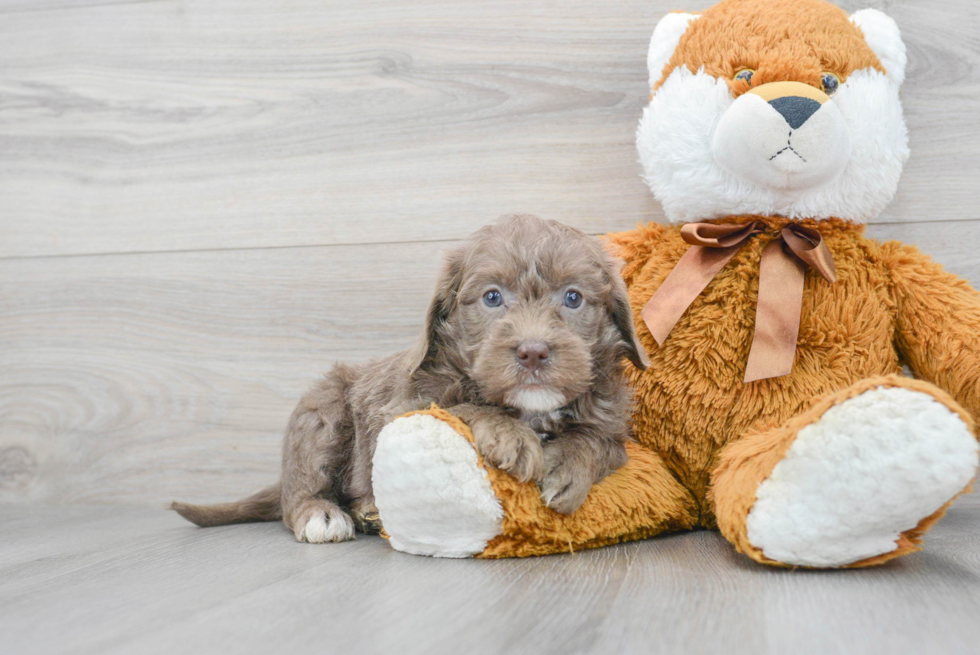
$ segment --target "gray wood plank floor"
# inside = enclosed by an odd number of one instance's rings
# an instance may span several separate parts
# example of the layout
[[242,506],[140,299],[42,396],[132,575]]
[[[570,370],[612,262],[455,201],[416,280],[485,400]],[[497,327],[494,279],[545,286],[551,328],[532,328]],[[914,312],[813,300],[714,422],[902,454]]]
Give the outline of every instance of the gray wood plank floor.
[[[0,207],[15,220],[0,221],[0,256],[42,255],[333,244],[459,238],[500,213],[534,212],[600,233],[663,217],[660,208],[640,178],[633,138],[648,92],[645,62],[649,37],[658,18],[672,8],[701,9],[714,0],[621,0],[599,3],[582,0],[370,0],[354,3],[341,0],[197,0],[138,2],[0,0]],[[974,0],[843,1],[850,11],[876,3],[897,20],[910,49],[910,64],[903,92],[913,151],[897,200],[882,219],[891,222],[974,220],[980,203],[977,139],[980,13]]]
[[980,536],[980,498],[964,498],[927,537],[926,550],[880,568],[860,571],[817,572],[768,569],[736,554],[716,532],[687,533],[563,556],[493,561],[429,559],[396,553],[377,536],[331,545],[296,544],[280,524],[253,524],[201,530],[156,507],[0,505],[0,652],[9,655],[152,653],[533,653],[538,655],[591,653],[860,654],[976,653],[980,647],[980,560],[975,544]]

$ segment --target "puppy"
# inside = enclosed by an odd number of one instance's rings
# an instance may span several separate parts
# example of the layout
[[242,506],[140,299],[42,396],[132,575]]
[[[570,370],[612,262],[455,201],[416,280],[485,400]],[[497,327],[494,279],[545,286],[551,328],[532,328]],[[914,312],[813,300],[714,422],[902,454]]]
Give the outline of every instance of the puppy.
[[381,528],[372,490],[371,470],[376,438],[383,426],[401,414],[437,403],[469,424],[484,460],[523,481],[535,480],[544,503],[556,511],[570,514],[582,504],[591,486],[626,462],[624,444],[629,437],[630,395],[624,381],[623,358],[644,369],[647,356],[637,341],[626,288],[619,274],[619,263],[594,239],[566,225],[516,214],[480,230],[448,254],[417,345],[412,350],[362,365],[337,364],[299,403],[285,431],[281,482],[242,501],[212,506],[172,505],[180,515],[201,526],[282,518],[298,540],[315,543],[353,539],[355,524],[362,532],[375,533]]

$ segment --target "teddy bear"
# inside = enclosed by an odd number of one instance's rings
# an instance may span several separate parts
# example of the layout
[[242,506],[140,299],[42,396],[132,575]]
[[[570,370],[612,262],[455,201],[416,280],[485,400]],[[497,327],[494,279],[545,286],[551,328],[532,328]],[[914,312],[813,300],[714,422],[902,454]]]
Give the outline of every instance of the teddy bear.
[[570,516],[545,508],[533,483],[523,483],[483,463],[466,425],[437,406],[398,418],[382,429],[374,459],[374,491],[385,533],[394,549],[444,557],[508,557],[567,552],[699,527],[718,530],[738,551],[763,565],[828,568],[874,566],[920,549],[923,535],[970,486],[979,466],[975,418],[980,410],[980,295],[909,244],[874,241],[864,235],[864,226],[892,200],[910,149],[899,94],[905,76],[906,51],[895,21],[871,8],[849,15],[826,0],[723,0],[700,14],[670,13],[656,25],[648,53],[650,99],[637,129],[637,145],[645,178],[670,221],[607,236],[608,246],[622,258],[639,340],[651,359],[646,370],[625,363],[635,400],[628,463],[592,488],[583,506]]

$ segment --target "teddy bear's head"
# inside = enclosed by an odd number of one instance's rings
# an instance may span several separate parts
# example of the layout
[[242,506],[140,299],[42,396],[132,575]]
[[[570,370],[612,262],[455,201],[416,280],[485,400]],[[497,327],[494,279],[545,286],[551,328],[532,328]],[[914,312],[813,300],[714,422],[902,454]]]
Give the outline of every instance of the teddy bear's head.
[[637,142],[645,177],[672,222],[684,222],[737,215],[771,215],[792,218],[841,218],[864,222],[880,213],[894,196],[908,150],[908,139],[899,96],[906,65],[905,48],[895,21],[877,10],[865,9],[850,16],[825,0],[724,0],[700,14],[670,13],[655,28],[648,55],[652,96],[638,127]]

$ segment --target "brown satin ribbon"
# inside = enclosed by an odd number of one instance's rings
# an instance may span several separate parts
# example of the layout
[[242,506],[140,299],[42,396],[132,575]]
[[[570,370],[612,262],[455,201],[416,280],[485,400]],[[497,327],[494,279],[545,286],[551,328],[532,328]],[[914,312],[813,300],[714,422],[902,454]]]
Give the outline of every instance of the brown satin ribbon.
[[[807,266],[813,267],[829,282],[836,283],[836,274],[832,255],[816,229],[791,224],[781,230],[780,235],[763,249],[760,265],[760,278],[755,331],[746,367],[745,382],[788,375],[792,370],[800,323],[805,270]],[[691,245],[642,311],[641,317],[660,346],[689,306],[750,238],[765,231],[767,225],[760,220],[741,225],[730,224],[694,223],[684,225],[681,230],[682,238]]]

